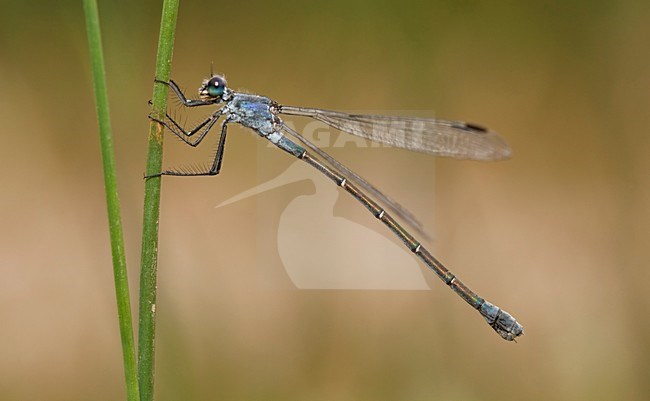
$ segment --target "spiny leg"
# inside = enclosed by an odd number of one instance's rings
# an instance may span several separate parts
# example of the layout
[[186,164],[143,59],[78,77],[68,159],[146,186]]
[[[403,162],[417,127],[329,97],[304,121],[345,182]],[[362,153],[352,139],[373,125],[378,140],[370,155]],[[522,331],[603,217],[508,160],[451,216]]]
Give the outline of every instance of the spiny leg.
[[[179,176],[211,176],[219,174],[221,167],[224,153],[228,122],[227,120],[222,123],[221,133],[218,145],[213,163],[211,167],[208,171],[179,170],[165,170],[158,174],[147,177],[146,178],[164,175]],[[205,137],[205,134],[201,135]],[[214,124],[213,122],[210,126]]]
[[225,143],[227,130],[228,119],[222,125],[222,129],[217,149],[211,170],[214,172],[213,175],[219,174],[222,164],[223,156],[225,147]]
[[[149,116],[150,119],[159,123],[164,126],[175,135],[187,144],[191,146],[196,147],[204,138],[223,113],[224,112],[220,109],[208,117],[194,128],[188,131],[185,130],[176,120],[166,113],[166,117],[173,124],[171,125],[166,121],[158,119],[152,116]],[[187,139],[198,132],[201,131],[200,135],[194,141]]]
[[[192,129],[188,131],[180,124],[167,112],[165,112],[166,118],[171,122],[173,126],[170,125],[166,122],[150,115],[148,117],[152,120],[161,124],[186,143],[192,146],[197,146],[210,129],[211,127],[223,113],[222,108],[208,117]],[[199,104],[191,104],[194,100],[187,100],[177,84],[170,80],[171,84],[161,80],[154,79],[154,81],[170,86],[180,99],[184,106],[190,107],[203,105],[214,104],[213,102],[207,102]],[[184,137],[191,137],[209,123],[209,125],[202,133],[199,139],[194,142],[189,141]],[[151,105],[153,101],[149,100],[149,104]]]
[[193,107],[209,105],[215,104],[215,100],[190,99],[186,97],[178,85],[172,80],[168,82],[162,80],[154,79],[154,81],[169,86],[181,102],[185,107]]
[[209,116],[194,128],[188,131],[185,130],[183,126],[178,123],[175,118],[173,118],[170,114],[166,112],[166,118],[171,122],[175,129],[173,130],[168,127],[172,132],[179,134],[189,137],[193,136],[197,132],[208,123],[214,116],[214,114]]

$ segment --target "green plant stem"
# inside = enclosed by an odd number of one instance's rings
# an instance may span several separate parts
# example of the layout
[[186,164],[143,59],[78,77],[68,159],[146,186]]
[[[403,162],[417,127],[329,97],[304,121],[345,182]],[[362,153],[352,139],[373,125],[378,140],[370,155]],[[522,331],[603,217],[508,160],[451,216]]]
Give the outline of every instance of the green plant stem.
[[[155,327],[156,305],[158,237],[161,177],[146,179],[145,187],[140,284],[139,321],[138,354],[138,369],[140,392],[141,401],[152,401],[154,390],[155,346]],[[155,78],[164,81],[169,81],[175,29],[177,17],[179,0],[165,0],[163,6],[157,56]],[[163,127],[159,124],[152,121],[150,125],[146,174],[150,175],[160,173],[162,166],[163,136]],[[166,106],[167,86],[155,81],[153,90],[152,107],[152,116],[164,119]]]
[[127,397],[128,401],[138,401],[139,397],[133,331],[131,315],[128,280],[119,202],[109,109],[98,12],[96,0],[83,0],[87,31],[99,128],[100,142],[102,156],[108,217],[118,315],[123,354],[123,358]]

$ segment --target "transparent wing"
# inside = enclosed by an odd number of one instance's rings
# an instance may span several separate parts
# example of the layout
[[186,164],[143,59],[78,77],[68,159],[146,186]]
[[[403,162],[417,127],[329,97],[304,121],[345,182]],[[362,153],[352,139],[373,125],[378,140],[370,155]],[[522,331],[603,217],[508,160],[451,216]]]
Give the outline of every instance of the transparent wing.
[[423,237],[429,241],[430,238],[424,231],[420,222],[416,219],[414,215],[398,203],[390,198],[364,179],[325,152],[299,133],[286,125],[282,122],[281,129],[294,137],[319,156],[345,177],[351,181],[357,184],[362,188],[376,200],[383,204],[390,211],[401,218]]
[[377,142],[400,148],[441,156],[472,160],[493,161],[510,158],[512,154],[510,147],[497,133],[477,125],[461,122],[422,118],[393,116],[349,114],[345,113],[318,109],[288,106],[280,106],[280,112],[284,114],[311,117],[344,132]]

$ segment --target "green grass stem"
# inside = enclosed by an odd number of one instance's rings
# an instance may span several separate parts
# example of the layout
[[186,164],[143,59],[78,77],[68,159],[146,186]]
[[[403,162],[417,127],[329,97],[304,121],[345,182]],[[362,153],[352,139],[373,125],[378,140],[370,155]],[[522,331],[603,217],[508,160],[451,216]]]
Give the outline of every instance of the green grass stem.
[[[152,401],[154,392],[155,350],[155,330],[157,274],[158,235],[161,181],[160,177],[145,179],[145,188],[142,245],[140,285],[138,354],[138,371],[140,391],[140,397],[142,401]],[[156,64],[155,76],[158,80],[169,81],[179,0],[164,0],[163,6]],[[159,124],[152,121],[150,125],[146,174],[150,175],[160,173],[162,166],[163,138],[163,127]],[[152,115],[162,120],[165,116],[167,92],[167,85],[155,82],[153,86],[152,109]]]
[[103,165],[106,199],[108,215],[114,277],[120,333],[121,337],[125,379],[128,401],[139,401],[138,383],[135,356],[135,350],[125,253],[116,175],[116,165],[114,155],[106,81],[98,11],[96,0],[83,0],[88,40],[99,129],[100,143]]

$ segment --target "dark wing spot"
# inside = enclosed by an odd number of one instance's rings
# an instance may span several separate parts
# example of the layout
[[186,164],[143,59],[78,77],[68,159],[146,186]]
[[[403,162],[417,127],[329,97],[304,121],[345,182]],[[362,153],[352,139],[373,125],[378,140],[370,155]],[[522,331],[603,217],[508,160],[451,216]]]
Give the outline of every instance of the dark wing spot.
[[487,128],[486,128],[482,126],[470,123],[465,123],[465,126],[469,129],[476,131],[483,132],[481,133],[486,133],[488,132]]
[[454,124],[454,128],[458,128],[464,130],[479,133],[487,133],[488,129],[482,126],[470,123],[460,123],[460,122]]

